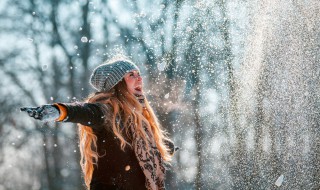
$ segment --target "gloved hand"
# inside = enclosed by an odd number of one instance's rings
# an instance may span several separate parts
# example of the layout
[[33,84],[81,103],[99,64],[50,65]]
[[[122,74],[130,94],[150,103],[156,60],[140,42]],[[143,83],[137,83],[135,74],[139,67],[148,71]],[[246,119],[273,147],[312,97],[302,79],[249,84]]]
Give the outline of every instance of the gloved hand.
[[168,140],[164,140],[164,144],[166,145],[169,150],[169,154],[173,155],[174,153],[180,149],[180,147],[175,146],[173,142],[171,140],[167,139]]
[[23,107],[19,109],[22,111],[24,111],[28,113],[30,117],[32,117],[39,120],[47,122],[48,121],[54,121],[59,118],[60,114],[60,112],[58,108],[57,108],[53,105],[43,105],[39,107]]
[[135,95],[137,99],[140,103],[143,108],[145,107],[145,96],[141,94],[140,95],[136,94]]

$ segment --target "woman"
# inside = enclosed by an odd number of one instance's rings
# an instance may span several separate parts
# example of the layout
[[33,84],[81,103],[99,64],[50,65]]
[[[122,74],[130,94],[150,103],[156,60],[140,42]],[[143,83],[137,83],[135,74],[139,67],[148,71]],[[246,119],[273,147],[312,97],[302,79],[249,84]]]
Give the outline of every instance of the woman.
[[79,132],[81,159],[80,163],[84,174],[85,183],[88,189],[94,190],[101,189],[165,189],[164,183],[165,171],[165,162],[169,161],[174,151],[173,143],[167,138],[165,133],[161,128],[153,111],[143,93],[143,84],[138,67],[130,61],[125,59],[117,59],[119,60],[110,61],[97,67],[93,72],[91,76],[90,83],[98,92],[88,97],[85,103],[58,103],[51,105],[45,105],[35,108],[21,108],[22,111],[26,111],[30,117],[44,121],[54,121],[79,123]]

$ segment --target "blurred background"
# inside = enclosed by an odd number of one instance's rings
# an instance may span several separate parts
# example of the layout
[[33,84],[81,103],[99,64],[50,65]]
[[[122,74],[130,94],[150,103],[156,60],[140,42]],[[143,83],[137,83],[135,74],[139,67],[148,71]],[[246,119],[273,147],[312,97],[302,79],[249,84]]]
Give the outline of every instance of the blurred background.
[[23,106],[35,106],[48,103],[81,101],[93,91],[88,82],[92,70],[103,61],[120,54],[130,57],[141,69],[145,84],[145,91],[163,126],[180,149],[175,155],[167,176],[166,185],[169,189],[320,189],[320,53],[320,0],[172,0],[151,1],[147,0],[44,0],[1,0],[0,5],[0,159],[0,190],[62,190],[74,190],[85,189],[80,169],[77,130],[76,124],[44,123],[33,120],[18,110]]

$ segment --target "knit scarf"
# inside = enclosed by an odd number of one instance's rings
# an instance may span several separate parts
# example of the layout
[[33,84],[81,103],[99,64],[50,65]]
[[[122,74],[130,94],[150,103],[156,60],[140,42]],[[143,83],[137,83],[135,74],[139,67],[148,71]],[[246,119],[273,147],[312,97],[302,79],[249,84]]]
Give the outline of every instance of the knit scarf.
[[[153,135],[150,130],[144,122],[143,127],[147,136],[146,142],[141,137],[133,136],[134,142],[133,141],[135,154],[141,168],[146,178],[146,188],[149,190],[165,190],[164,178],[165,180],[165,169],[163,160],[159,151],[156,145]],[[150,121],[150,116],[147,110],[144,106],[144,96],[138,96],[137,98],[143,107],[143,114],[149,122]],[[131,125],[132,135],[134,130],[134,126]]]

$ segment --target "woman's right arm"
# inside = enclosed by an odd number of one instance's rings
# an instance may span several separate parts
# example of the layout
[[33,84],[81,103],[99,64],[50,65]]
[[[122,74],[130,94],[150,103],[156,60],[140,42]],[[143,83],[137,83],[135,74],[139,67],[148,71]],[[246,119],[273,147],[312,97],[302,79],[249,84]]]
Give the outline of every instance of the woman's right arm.
[[95,126],[103,125],[107,117],[111,117],[111,113],[113,112],[110,105],[99,103],[82,103],[76,102],[78,103],[57,103],[53,105],[59,109],[60,115],[60,116],[56,121],[68,122],[79,123],[83,125],[96,127]]
[[83,125],[90,126],[96,128],[102,125],[108,117],[111,117],[113,111],[110,105],[106,104],[98,103],[81,103],[77,102],[75,103],[58,103],[50,105],[44,105],[39,107],[33,108],[28,107],[22,108],[21,107],[21,111],[28,112],[29,116],[42,121],[53,121],[68,122],[79,123]]

